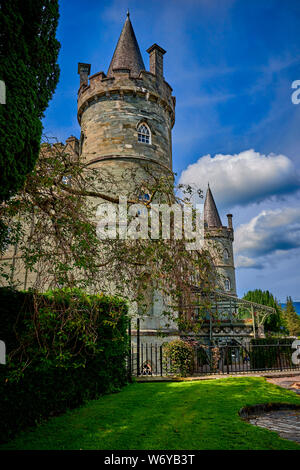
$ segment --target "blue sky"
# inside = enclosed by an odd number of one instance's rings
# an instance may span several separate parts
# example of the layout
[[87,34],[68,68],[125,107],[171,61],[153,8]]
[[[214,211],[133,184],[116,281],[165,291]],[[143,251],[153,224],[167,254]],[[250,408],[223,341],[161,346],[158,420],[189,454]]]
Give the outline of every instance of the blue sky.
[[176,97],[176,121],[173,131],[173,161],[178,180],[191,183],[204,189],[209,181],[224,224],[228,211],[234,214],[236,271],[238,295],[255,288],[269,289],[280,301],[290,294],[295,301],[300,299],[300,106],[292,103],[292,82],[300,79],[300,0],[155,0],[144,2],[133,0],[88,0],[60,0],[60,22],[57,36],[61,44],[59,60],[61,70],[60,83],[45,115],[44,132],[63,141],[70,135],[80,136],[76,116],[76,99],[78,87],[77,62],[92,63],[91,75],[102,70],[106,73],[129,7],[132,22],[146,67],[149,63],[147,48],[155,42],[168,51],[165,55],[165,78],[170,84]]

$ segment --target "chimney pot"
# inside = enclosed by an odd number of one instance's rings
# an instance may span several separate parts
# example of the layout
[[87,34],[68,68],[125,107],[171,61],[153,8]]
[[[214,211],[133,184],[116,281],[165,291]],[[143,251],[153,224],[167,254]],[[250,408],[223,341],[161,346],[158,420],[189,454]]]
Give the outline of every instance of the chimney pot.
[[91,68],[91,64],[83,63],[78,63],[78,73],[80,76],[80,86],[84,84],[84,85],[88,85],[88,77],[90,73]]
[[227,214],[228,224],[228,228],[233,229],[232,220],[232,216],[233,218],[232,214]]
[[156,44],[153,44],[150,48],[146,49],[149,54],[150,64],[150,72],[157,76],[157,78],[162,79],[163,79],[163,56],[166,52],[165,50]]

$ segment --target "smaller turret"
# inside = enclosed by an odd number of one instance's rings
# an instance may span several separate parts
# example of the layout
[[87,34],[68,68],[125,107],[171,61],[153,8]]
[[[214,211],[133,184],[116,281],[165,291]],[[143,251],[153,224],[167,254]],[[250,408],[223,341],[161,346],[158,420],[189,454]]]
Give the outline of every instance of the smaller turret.
[[204,206],[204,218],[205,244],[211,255],[220,277],[220,288],[225,291],[236,296],[236,288],[235,273],[233,249],[234,232],[232,222],[232,214],[227,214],[228,223],[228,227],[222,225],[222,222],[209,185],[208,186]]

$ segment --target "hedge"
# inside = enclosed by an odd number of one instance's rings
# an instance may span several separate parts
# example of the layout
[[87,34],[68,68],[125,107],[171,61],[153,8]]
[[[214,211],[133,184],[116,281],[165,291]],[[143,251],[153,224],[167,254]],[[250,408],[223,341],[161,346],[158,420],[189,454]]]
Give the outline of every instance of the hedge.
[[8,288],[0,288],[0,339],[5,342],[7,353],[7,365],[0,365],[0,442],[4,442],[13,437],[16,433],[40,422],[44,419],[64,412],[80,405],[87,400],[94,399],[103,394],[116,391],[127,383],[126,357],[129,344],[127,333],[128,320],[126,303],[118,298],[102,295],[88,296],[78,291],[56,291],[38,295],[38,310],[36,310],[37,300],[33,293],[15,291]]

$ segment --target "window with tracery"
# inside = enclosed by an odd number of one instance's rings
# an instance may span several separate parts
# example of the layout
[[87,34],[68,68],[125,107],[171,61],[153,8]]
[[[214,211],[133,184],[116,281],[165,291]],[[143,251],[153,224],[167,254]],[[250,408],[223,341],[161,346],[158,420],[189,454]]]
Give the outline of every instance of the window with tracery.
[[229,258],[229,253],[227,249],[225,249],[223,253],[224,259],[226,262]]
[[229,278],[226,278],[224,283],[225,285],[225,290],[228,291],[231,289],[231,285],[230,280]]
[[149,127],[144,123],[141,123],[138,127],[138,142],[148,144],[152,143],[151,142],[151,135]]

